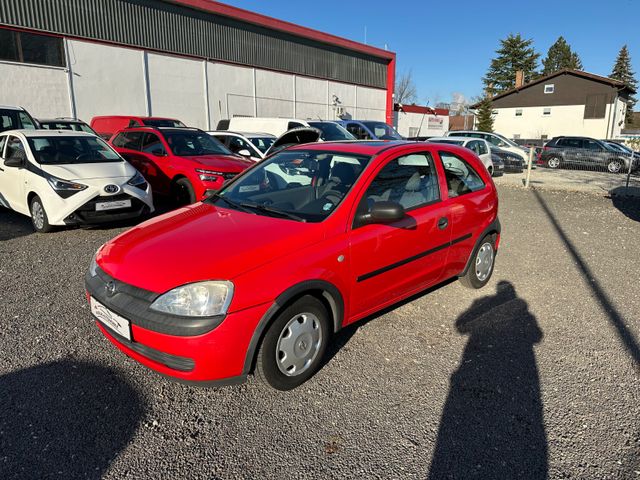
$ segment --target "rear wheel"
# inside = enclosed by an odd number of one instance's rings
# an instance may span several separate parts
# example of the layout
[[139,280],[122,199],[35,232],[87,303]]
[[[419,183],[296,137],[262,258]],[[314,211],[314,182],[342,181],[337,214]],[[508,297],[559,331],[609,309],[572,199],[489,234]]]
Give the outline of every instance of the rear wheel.
[[325,307],[317,298],[307,295],[296,301],[280,313],[268,329],[262,341],[258,354],[256,364],[256,376],[271,387],[280,390],[290,390],[302,384],[317,372],[320,366],[330,338],[330,329],[329,316]]
[[552,156],[547,159],[547,165],[549,168],[556,169],[560,167],[561,163],[560,158],[556,156]]
[[180,178],[173,184],[172,191],[172,195],[174,202],[177,206],[183,206],[191,204],[196,202],[195,190],[190,182],[187,178]]
[[469,288],[476,289],[481,288],[487,284],[491,277],[493,272],[495,261],[495,249],[493,235],[486,235],[480,243],[476,251],[474,251],[472,261],[465,275],[459,278],[462,284]]
[[48,217],[44,208],[41,200],[39,196],[34,196],[30,203],[30,211],[32,223],[35,230],[39,233],[47,233],[52,231],[55,228],[48,223]]

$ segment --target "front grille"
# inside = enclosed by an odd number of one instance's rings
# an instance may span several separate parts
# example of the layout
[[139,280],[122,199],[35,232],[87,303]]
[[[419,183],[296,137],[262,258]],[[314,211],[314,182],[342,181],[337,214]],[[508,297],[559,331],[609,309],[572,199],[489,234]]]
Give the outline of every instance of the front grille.
[[[77,223],[79,222],[86,223],[122,220],[133,218],[142,214],[147,207],[145,203],[138,199],[129,195],[123,193],[117,195],[96,197],[84,204],[65,220],[68,223]],[[102,202],[119,201],[122,200],[131,200],[131,206],[127,207],[110,210],[96,211],[96,204]]]

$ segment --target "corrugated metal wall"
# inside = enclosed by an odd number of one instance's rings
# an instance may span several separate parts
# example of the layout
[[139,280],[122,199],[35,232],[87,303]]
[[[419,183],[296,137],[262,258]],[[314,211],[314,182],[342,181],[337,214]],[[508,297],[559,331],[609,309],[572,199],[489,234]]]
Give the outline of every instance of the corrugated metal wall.
[[[0,0],[0,24],[27,28],[91,39],[101,40],[167,52],[218,60],[381,88],[386,88],[386,61],[381,59],[224,17],[155,0]],[[304,8],[315,8],[311,5]]]

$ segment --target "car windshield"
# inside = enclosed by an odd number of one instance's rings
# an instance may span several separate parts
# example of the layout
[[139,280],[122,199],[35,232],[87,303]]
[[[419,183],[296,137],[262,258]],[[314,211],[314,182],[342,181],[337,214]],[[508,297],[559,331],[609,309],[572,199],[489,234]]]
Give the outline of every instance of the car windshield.
[[95,132],[87,125],[81,122],[40,122],[41,128],[52,130],[65,130],[78,131],[90,133],[95,134]]
[[313,150],[294,150],[277,153],[240,177],[208,201],[217,205],[256,214],[286,218],[299,221],[320,222],[333,212],[350,190],[370,160],[369,156]]
[[164,127],[183,128],[187,126],[180,121],[171,119],[144,119],[144,125],[149,126],[160,127]]
[[402,136],[390,126],[383,122],[376,122],[366,121],[362,122],[369,130],[373,132],[373,133],[377,139],[388,140],[403,140]]
[[15,129],[36,129],[36,125],[32,118],[23,110],[4,109],[0,109],[0,132]]
[[276,139],[272,137],[253,137],[249,138],[250,142],[261,152],[264,154],[272,145]]
[[28,137],[28,142],[36,161],[41,164],[53,165],[110,162],[119,162],[123,160],[108,144],[98,137],[82,136],[61,136]]
[[612,151],[620,152],[625,153],[632,153],[630,152],[629,152],[623,147],[621,145],[614,142],[603,142],[608,149]]
[[344,128],[336,123],[330,122],[308,122],[310,126],[318,129],[322,132],[321,135],[321,139],[325,141],[355,140],[356,138]]
[[171,150],[174,155],[183,156],[222,155],[231,155],[232,153],[222,144],[217,140],[205,132],[191,131],[184,131],[180,132],[164,132],[166,140],[169,145]]

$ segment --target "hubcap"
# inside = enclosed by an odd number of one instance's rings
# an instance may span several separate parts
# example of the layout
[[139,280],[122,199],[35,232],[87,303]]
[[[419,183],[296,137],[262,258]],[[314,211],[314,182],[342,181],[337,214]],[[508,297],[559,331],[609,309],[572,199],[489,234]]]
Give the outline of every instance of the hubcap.
[[553,168],[557,168],[559,165],[559,159],[558,159],[554,157],[548,160],[548,163],[549,167]]
[[608,168],[611,173],[618,173],[621,169],[621,165],[619,162],[615,161],[608,163]]
[[32,204],[32,217],[34,225],[38,229],[42,229],[44,226],[44,211],[42,205],[37,201]]
[[482,245],[479,250],[476,257],[476,262],[475,269],[478,280],[482,281],[486,280],[491,272],[493,266],[494,252],[492,244],[488,242]]
[[322,342],[322,331],[320,323],[318,319],[314,314],[308,313],[302,313],[295,316],[289,321],[280,334],[276,347],[276,362],[280,371],[285,375],[290,376],[298,376],[309,368],[317,356]]

